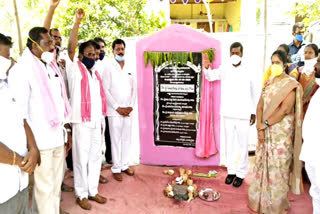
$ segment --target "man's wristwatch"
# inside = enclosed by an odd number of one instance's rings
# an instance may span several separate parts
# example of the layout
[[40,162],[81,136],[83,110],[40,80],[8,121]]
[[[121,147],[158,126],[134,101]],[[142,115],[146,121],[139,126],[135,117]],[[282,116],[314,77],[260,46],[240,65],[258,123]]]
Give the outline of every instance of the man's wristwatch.
[[269,124],[267,120],[266,120],[262,123],[265,123],[263,124],[267,126],[265,127],[269,127]]

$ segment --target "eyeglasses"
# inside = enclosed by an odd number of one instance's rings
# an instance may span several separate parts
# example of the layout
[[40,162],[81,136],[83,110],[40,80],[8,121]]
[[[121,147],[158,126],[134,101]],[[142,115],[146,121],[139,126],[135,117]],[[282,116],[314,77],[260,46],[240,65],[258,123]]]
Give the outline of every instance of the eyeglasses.
[[62,37],[57,36],[53,36],[53,39],[56,40],[62,40]]

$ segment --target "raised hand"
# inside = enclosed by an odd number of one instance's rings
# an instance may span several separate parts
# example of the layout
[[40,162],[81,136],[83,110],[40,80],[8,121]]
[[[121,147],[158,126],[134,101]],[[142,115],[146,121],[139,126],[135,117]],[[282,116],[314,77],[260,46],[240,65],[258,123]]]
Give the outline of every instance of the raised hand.
[[203,65],[207,70],[209,68],[210,64],[211,64],[207,53],[203,53]]
[[76,14],[76,19],[80,21],[82,20],[85,15],[85,14],[84,10],[80,8],[81,9],[77,9]]
[[56,8],[59,4],[60,0],[51,0],[50,3],[50,7],[52,7]]

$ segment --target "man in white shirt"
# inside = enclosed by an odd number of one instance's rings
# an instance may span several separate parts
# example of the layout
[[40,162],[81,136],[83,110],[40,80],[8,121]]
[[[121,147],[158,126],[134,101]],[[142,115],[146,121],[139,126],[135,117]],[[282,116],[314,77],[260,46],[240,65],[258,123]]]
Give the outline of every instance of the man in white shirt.
[[34,139],[33,134],[26,120],[24,120],[17,107],[16,102],[9,90],[7,82],[7,73],[11,66],[12,62],[10,59],[10,49],[12,45],[11,41],[4,35],[0,33],[0,101],[1,99],[0,110],[0,170],[2,174],[0,177],[0,213],[17,213],[28,214],[28,173],[32,175],[37,163],[40,163],[40,155]]
[[[243,53],[243,46],[238,42],[234,42],[230,48],[230,60],[223,63],[221,67],[217,69],[209,69],[210,62],[209,61],[207,55],[204,55],[205,76],[210,81],[221,80],[221,111],[220,113],[224,120],[225,125],[227,165],[228,175],[226,178],[225,183],[229,185],[232,183],[234,187],[240,187],[247,173],[248,167],[248,146],[249,126],[255,124],[255,114],[257,97],[255,83],[252,79],[252,75],[241,61]],[[236,165],[237,155],[239,155],[238,166]]]
[[122,181],[122,176],[121,172],[123,172],[130,176],[134,176],[134,171],[129,166],[129,160],[131,140],[131,131],[132,119],[131,114],[136,98],[136,92],[137,90],[134,76],[125,62],[125,43],[122,39],[117,39],[113,42],[112,46],[114,57],[107,65],[103,73],[103,83],[107,98],[108,106],[108,113],[107,113],[109,124],[109,128],[111,140],[111,148],[113,165],[111,169],[114,178],[118,181]]
[[[104,138],[103,141],[105,145],[103,148],[103,153],[105,162],[110,164],[112,163],[111,146],[111,142],[109,128],[108,118],[106,115],[105,120],[105,128],[103,138]],[[107,67],[107,59],[105,56],[105,47],[106,43],[105,42],[102,38],[98,37],[97,37],[93,40],[100,46],[100,50],[99,59],[96,63],[101,71],[102,71],[101,74],[102,74],[105,68],[106,65]],[[100,175],[100,183],[104,183],[106,178],[105,178]]]
[[65,128],[71,129],[69,124],[64,125],[71,111],[62,77],[57,65],[54,60],[54,47],[53,42],[46,29],[42,27],[35,27],[30,30],[26,48],[16,64],[11,70],[9,76],[9,87],[13,90],[14,96],[23,114],[23,118],[26,119],[32,130],[36,141],[37,146],[40,151],[41,161],[41,165],[36,167],[34,174],[34,186],[32,208],[32,213],[58,214],[60,202],[60,191],[63,175],[63,164],[65,156],[65,145],[68,151],[71,145],[71,135],[66,133]]
[[[313,214],[320,214],[320,158],[319,154],[320,148],[320,134],[319,130],[320,116],[320,92],[319,90],[314,94],[310,103],[304,119],[302,131],[303,141],[302,147],[300,155],[300,160],[305,161],[305,166],[309,179],[311,183],[311,186],[309,191],[313,201]],[[316,83],[320,85],[320,63],[318,62],[315,67],[316,68],[315,79]]]
[[84,11],[79,8],[76,12],[75,22],[69,40],[68,48],[69,60],[67,60],[67,74],[69,86],[70,97],[70,101],[72,108],[71,120],[73,131],[73,146],[72,150],[75,194],[77,198],[76,202],[82,209],[91,210],[91,205],[88,200],[92,200],[98,203],[102,204],[106,203],[106,198],[98,194],[98,186],[101,167],[101,162],[102,158],[101,153],[102,142],[101,138],[102,134],[104,119],[104,114],[106,116],[107,104],[99,72],[94,68],[96,49],[96,43],[91,40],[83,43],[79,46],[79,57],[75,59],[75,50],[78,44],[78,36],[79,26],[84,16]]

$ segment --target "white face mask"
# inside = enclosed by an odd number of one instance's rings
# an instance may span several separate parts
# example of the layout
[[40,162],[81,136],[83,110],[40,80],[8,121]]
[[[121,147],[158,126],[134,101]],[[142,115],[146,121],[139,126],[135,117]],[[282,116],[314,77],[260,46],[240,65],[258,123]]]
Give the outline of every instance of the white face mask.
[[10,67],[12,62],[11,61],[11,60],[4,57],[0,56],[0,80],[3,80],[7,78],[7,72]]
[[242,58],[240,56],[236,55],[232,55],[230,58],[230,63],[231,61],[232,65],[238,65],[241,61]]
[[43,52],[41,56],[41,59],[48,64],[50,64],[54,59],[54,53],[52,52]]
[[308,75],[310,75],[314,70],[314,66],[317,62],[317,58],[313,58],[315,59],[306,60],[304,61],[305,65],[304,63],[304,69],[303,67],[302,73],[304,73]]

